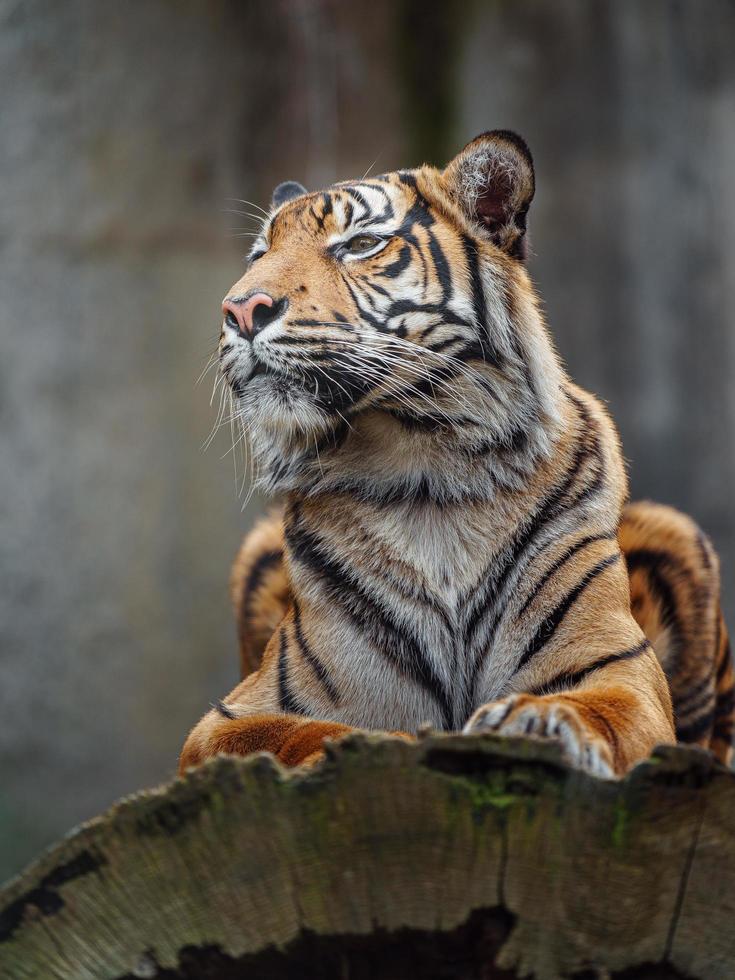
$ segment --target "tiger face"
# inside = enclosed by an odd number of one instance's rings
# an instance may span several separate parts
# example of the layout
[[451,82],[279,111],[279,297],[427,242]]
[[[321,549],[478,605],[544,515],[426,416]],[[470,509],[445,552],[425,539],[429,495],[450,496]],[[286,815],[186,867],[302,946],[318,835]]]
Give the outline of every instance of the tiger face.
[[225,296],[219,358],[259,465],[261,486],[270,491],[286,489],[328,464],[334,469],[334,454],[347,440],[375,458],[377,430],[395,446],[408,434],[431,440],[506,444],[527,438],[529,424],[550,411],[542,396],[548,378],[534,384],[535,364],[545,340],[524,330],[524,320],[535,325],[539,319],[523,267],[526,215],[534,190],[533,166],[526,145],[513,134],[501,131],[477,137],[442,172],[429,166],[336,185],[315,194],[292,182],[277,187],[270,212],[252,249],[246,273]]

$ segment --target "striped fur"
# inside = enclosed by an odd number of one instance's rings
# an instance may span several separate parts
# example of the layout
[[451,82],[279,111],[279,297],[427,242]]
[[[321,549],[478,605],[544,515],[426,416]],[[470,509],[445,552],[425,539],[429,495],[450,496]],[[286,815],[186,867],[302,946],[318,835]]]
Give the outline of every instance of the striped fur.
[[[269,293],[279,314],[248,340],[226,319],[220,347],[221,362],[252,449],[258,486],[285,497],[284,509],[258,525],[244,543],[232,576],[239,625],[244,680],[192,730],[181,755],[182,770],[219,751],[271,750],[288,765],[315,758],[321,739],[354,727],[413,733],[424,723],[443,729],[527,734],[560,741],[572,763],[600,775],[620,774],[674,734],[668,671],[680,730],[726,757],[729,747],[733,677],[724,627],[720,625],[717,562],[709,545],[688,519],[649,504],[624,509],[628,487],[617,435],[602,404],[569,381],[552,346],[523,262],[526,216],[534,188],[533,167],[525,144],[515,135],[499,131],[478,137],[442,172],[428,166],[337,186],[316,194],[282,193],[253,250],[250,267],[228,296],[234,303],[258,291]],[[681,625],[672,624],[667,602],[674,595]],[[648,555],[667,554],[651,572]],[[633,561],[630,578],[621,548]]]
[[290,588],[284,562],[284,532],[281,512],[276,512],[259,522],[245,538],[233,566],[230,585],[235,618],[237,623],[242,675],[245,676],[259,667],[265,646],[284,617],[291,599]]
[[629,571],[632,612],[656,651],[671,687],[677,741],[709,747],[723,762],[731,761],[735,680],[728,635],[720,607],[720,580],[718,559],[709,540],[690,518],[668,507],[642,501],[626,508],[619,535]]

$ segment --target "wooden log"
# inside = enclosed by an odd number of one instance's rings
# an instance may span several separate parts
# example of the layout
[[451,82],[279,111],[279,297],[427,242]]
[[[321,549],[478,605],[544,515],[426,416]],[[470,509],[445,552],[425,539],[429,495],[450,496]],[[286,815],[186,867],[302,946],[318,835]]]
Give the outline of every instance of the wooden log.
[[699,749],[662,748],[621,781],[600,781],[567,767],[553,745],[485,736],[427,735],[415,744],[380,735],[355,735],[329,746],[325,761],[309,771],[286,771],[269,756],[218,759],[163,788],[135,795],[71,834],[0,892],[0,976],[21,980],[81,980],[285,978],[503,978],[684,977],[729,980],[735,975],[735,776]]

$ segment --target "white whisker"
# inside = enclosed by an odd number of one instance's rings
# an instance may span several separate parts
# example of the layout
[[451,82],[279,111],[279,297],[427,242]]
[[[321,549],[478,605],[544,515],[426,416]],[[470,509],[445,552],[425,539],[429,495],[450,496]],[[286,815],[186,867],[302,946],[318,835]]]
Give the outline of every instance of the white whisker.
[[270,217],[270,213],[264,209],[259,205],[253,202],[244,199],[232,198],[225,198],[226,201],[237,203],[244,204],[250,207],[253,207],[260,211],[266,219]]

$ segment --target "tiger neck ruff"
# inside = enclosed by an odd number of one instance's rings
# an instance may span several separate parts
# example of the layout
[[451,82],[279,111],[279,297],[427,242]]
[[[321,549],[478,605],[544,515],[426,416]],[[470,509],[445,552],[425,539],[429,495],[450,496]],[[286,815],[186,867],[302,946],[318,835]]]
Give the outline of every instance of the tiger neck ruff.
[[[252,450],[257,486],[285,496],[286,504],[247,538],[233,573],[245,680],[194,728],[182,752],[182,768],[219,751],[269,749],[290,764],[318,757],[323,739],[356,726],[413,733],[420,726],[530,734],[560,741],[572,762],[602,776],[622,772],[658,742],[674,740],[669,687],[656,654],[630,608],[630,583],[617,537],[628,488],[615,428],[597,399],[570,383],[552,346],[524,264],[526,217],[534,192],[534,168],[525,142],[511,132],[494,131],[472,141],[442,172],[426,165],[309,193],[296,183],[279,185],[244,274],[225,299],[220,359]],[[686,526],[679,535],[684,543],[699,532]]]

